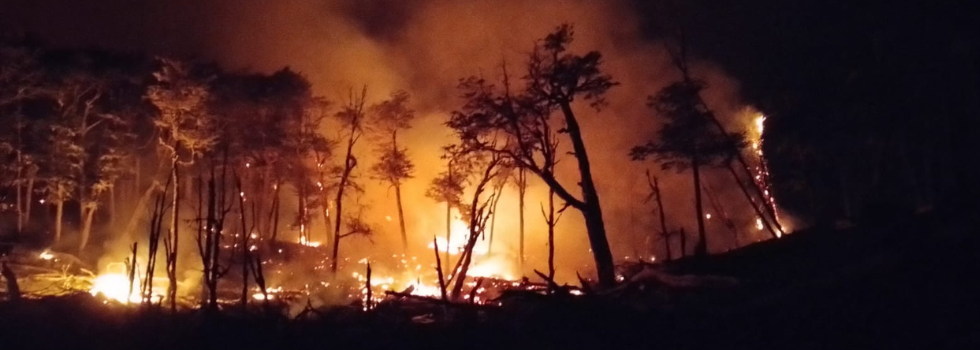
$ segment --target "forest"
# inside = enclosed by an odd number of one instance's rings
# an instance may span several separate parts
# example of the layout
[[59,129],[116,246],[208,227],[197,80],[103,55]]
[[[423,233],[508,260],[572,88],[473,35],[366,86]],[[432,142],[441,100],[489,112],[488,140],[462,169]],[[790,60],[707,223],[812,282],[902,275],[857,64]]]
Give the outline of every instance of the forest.
[[[430,33],[446,17],[474,20],[470,7],[423,0],[420,9],[391,4],[325,16],[364,24],[326,55],[333,66],[275,51],[278,38],[265,50],[201,52],[107,44],[31,25],[32,6],[21,7],[23,28],[0,26],[0,297],[0,340],[18,346],[16,332],[41,338],[53,314],[68,312],[78,316],[56,322],[50,347],[111,348],[236,345],[244,348],[283,347],[613,347],[690,348],[800,346],[967,347],[980,344],[970,313],[978,308],[968,281],[978,265],[974,235],[978,173],[971,145],[980,134],[980,76],[977,40],[964,30],[968,14],[954,14],[956,5],[910,5],[753,2],[737,9],[700,1],[532,6],[507,2],[500,13],[552,13],[544,23],[522,18],[518,37],[479,42],[479,34],[509,31],[494,18],[480,18],[446,39]],[[404,24],[384,24],[381,8],[416,14]],[[255,8],[294,14],[316,6],[296,4]],[[98,336],[118,336],[119,344],[100,345]],[[926,328],[899,320],[933,320]]]

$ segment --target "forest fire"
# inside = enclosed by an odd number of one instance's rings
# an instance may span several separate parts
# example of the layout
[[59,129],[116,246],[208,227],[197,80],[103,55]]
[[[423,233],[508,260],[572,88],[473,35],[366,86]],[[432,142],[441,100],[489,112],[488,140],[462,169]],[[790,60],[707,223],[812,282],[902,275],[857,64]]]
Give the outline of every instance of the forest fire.
[[[702,106],[701,86],[688,77],[654,96],[659,104],[645,115],[667,116],[682,127],[663,143],[650,142],[646,151],[665,167],[674,164],[678,173],[690,171],[698,215],[667,230],[665,215],[660,215],[667,259],[654,259],[660,247],[631,247],[636,253],[620,254],[626,232],[606,222],[624,221],[621,213],[639,204],[626,201],[636,188],[608,193],[605,210],[600,204],[600,188],[616,185],[620,165],[590,168],[589,150],[597,162],[631,164],[625,147],[613,148],[601,142],[590,145],[578,120],[594,117],[581,103],[603,105],[606,93],[620,84],[603,71],[600,53],[572,54],[573,25],[560,25],[528,54],[528,70],[536,73],[511,87],[507,67],[501,67],[499,83],[472,76],[457,86],[462,99],[454,108],[433,108],[403,89],[371,94],[365,86],[328,102],[304,75],[287,68],[269,73],[233,72],[174,58],[147,58],[125,78],[109,77],[89,66],[75,67],[84,78],[50,77],[64,87],[61,96],[37,95],[30,121],[50,147],[15,142],[4,148],[47,161],[35,163],[19,158],[11,185],[17,192],[15,207],[20,226],[32,221],[28,210],[39,205],[27,193],[44,195],[47,215],[41,224],[53,232],[44,243],[63,251],[102,257],[88,293],[126,304],[168,303],[171,309],[195,305],[211,309],[234,303],[264,302],[335,305],[364,300],[369,305],[394,297],[438,298],[445,302],[488,302],[503,288],[523,288],[541,294],[553,293],[568,282],[611,289],[624,279],[616,274],[617,256],[643,256],[643,261],[670,262],[670,238],[697,224],[696,255],[708,255],[709,230],[703,222],[734,224],[723,210],[702,210],[703,174],[723,167],[721,159],[746,152],[740,139],[733,143],[714,114]],[[766,208],[776,211],[762,150],[764,116],[753,114],[751,140],[754,182]],[[759,214],[755,225],[765,228],[771,224],[742,182],[736,177]],[[447,137],[416,139],[435,130],[447,131]],[[408,130],[428,122],[427,129],[413,136]],[[680,258],[691,254],[682,236]],[[105,99],[112,92],[130,99],[123,101]],[[572,95],[551,93],[552,88],[576,92]],[[414,108],[427,108],[424,121]],[[559,222],[566,212],[575,218]]]

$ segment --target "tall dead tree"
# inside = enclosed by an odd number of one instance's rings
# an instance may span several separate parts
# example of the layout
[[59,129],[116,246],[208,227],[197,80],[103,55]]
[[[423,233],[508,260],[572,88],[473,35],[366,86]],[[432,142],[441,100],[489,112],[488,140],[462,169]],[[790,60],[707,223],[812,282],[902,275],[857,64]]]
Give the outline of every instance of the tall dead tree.
[[358,96],[351,89],[348,99],[348,103],[334,116],[340,121],[344,131],[346,151],[343,165],[340,170],[340,174],[334,200],[336,217],[332,245],[332,251],[331,272],[335,274],[338,266],[337,261],[339,251],[340,239],[347,235],[359,233],[359,220],[353,222],[354,229],[343,235],[341,230],[344,216],[343,207],[344,195],[347,189],[357,189],[357,185],[353,181],[352,174],[358,162],[353,153],[354,146],[363,134],[363,128],[365,120],[365,109],[366,87],[364,87]]

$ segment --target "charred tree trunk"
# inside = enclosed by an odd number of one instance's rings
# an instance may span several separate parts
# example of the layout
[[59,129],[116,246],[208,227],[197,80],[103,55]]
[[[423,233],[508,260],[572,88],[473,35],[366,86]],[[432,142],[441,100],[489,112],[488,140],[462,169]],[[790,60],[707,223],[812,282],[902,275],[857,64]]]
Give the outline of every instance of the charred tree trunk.
[[23,208],[24,212],[24,222],[27,226],[30,224],[32,208],[33,206],[33,190],[35,183],[35,178],[33,175],[28,178],[25,193],[26,198],[25,205]]
[[555,215],[554,198],[555,194],[553,189],[549,191],[548,206],[548,213],[546,217],[548,225],[548,274],[549,280],[554,281],[555,269],[554,258],[555,254],[554,237],[555,226],[557,222]]
[[407,231],[404,216],[402,199],[401,194],[401,185],[398,183],[394,184],[397,205],[399,224],[403,247],[403,252],[408,253],[409,246],[408,242]]
[[698,241],[695,246],[695,255],[702,257],[706,256],[708,252],[707,247],[702,198],[701,190],[700,167],[699,161],[696,158],[691,161],[694,186],[695,204],[698,232]]
[[451,212],[452,206],[451,202],[447,201],[446,204],[446,238],[445,257],[444,259],[447,265],[450,264],[450,250],[451,228]]
[[492,251],[495,232],[495,225],[497,214],[497,206],[502,193],[503,188],[506,183],[501,183],[497,186],[495,186],[494,191],[497,195],[494,199],[490,207],[492,215],[491,219],[489,235],[488,244],[488,250],[487,254],[492,256]]
[[442,299],[444,302],[448,300],[446,289],[446,284],[444,274],[440,257],[438,247],[437,239],[433,235],[433,249],[435,253],[436,265],[436,270]]
[[108,203],[109,207],[108,218],[108,224],[111,228],[115,224],[116,210],[116,202],[115,185],[113,185],[108,188],[108,195],[109,199]]
[[[64,199],[59,199],[55,204],[56,208],[55,227],[55,231],[54,242],[55,244],[59,243],[62,235],[64,204]],[[61,192],[62,190],[59,185],[58,191]]]
[[331,272],[335,275],[338,265],[337,261],[339,254],[339,249],[341,237],[341,233],[343,198],[344,191],[348,183],[351,172],[356,165],[356,161],[352,154],[352,149],[355,142],[349,142],[347,150],[347,155],[345,163],[345,168],[343,173],[337,190],[337,194],[335,200],[337,220],[334,222],[335,228],[333,238],[331,261]]
[[[24,220],[24,205],[22,197],[22,187],[19,181],[20,179],[20,173],[17,176],[17,182],[15,182],[15,211],[17,218],[16,235],[20,236],[23,232]],[[18,151],[18,173],[22,172],[21,171],[20,159],[20,151]]]
[[278,236],[278,232],[280,211],[280,189],[281,185],[279,180],[276,180],[274,187],[273,202],[271,206],[270,213],[270,219],[271,241],[273,242],[277,241]]
[[[655,176],[652,179],[652,187],[657,204],[662,237],[664,241],[664,245],[667,261],[672,260],[672,254],[670,242],[671,233],[667,231],[667,227],[661,193],[658,180]],[[649,171],[647,174],[649,179]]]
[[560,107],[564,115],[568,133],[578,165],[583,199],[583,204],[580,209],[585,219],[589,240],[596,266],[597,274],[600,286],[608,288],[615,284],[614,262],[605,231],[604,221],[598,194],[593,181],[591,171],[591,165],[581,133],[579,125],[569,103],[562,103]]
[[525,204],[527,184],[526,170],[523,168],[518,169],[518,181],[519,203],[519,267],[523,274],[524,269],[525,251]]
[[171,311],[176,313],[177,277],[176,279],[177,263],[177,252],[179,245],[179,217],[180,188],[178,165],[179,167],[178,157],[175,151],[173,156],[172,165],[172,182],[174,183],[173,190],[171,224],[169,238],[165,245],[167,253],[166,256],[167,274],[169,282],[167,290],[167,299],[170,304]]
[[92,224],[94,217],[94,215],[97,209],[97,204],[93,202],[85,204],[82,211],[84,214],[81,231],[79,246],[78,251],[82,252],[86,247],[90,238]]

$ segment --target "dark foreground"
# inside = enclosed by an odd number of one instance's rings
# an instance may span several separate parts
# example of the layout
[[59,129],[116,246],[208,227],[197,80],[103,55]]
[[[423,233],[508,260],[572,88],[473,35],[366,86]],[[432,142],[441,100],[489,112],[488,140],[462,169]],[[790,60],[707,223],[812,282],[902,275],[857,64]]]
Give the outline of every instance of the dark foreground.
[[655,301],[643,300],[649,294],[625,292],[614,298],[554,298],[520,301],[495,309],[452,308],[452,322],[414,323],[402,311],[388,305],[368,314],[346,309],[331,310],[313,321],[230,314],[210,315],[188,313],[175,316],[109,308],[88,295],[0,304],[0,349],[304,349],[308,348],[337,349],[513,349],[642,348],[665,349],[980,349],[980,235],[975,233],[978,222],[970,210],[955,210],[908,218],[886,220],[849,230],[809,230],[714,257],[704,262],[680,261],[669,268],[676,274],[710,274],[736,277],[740,284],[734,288],[671,297]]

